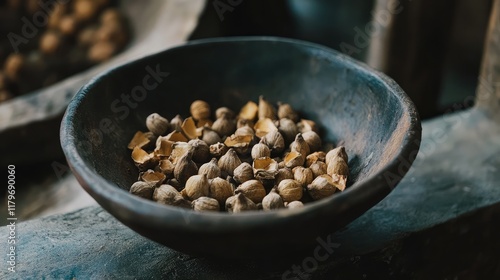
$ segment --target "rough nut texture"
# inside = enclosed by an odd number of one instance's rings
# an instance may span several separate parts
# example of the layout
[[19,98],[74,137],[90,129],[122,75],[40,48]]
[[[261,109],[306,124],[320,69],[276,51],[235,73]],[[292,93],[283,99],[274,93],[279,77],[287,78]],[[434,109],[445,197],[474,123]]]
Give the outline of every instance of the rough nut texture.
[[[211,118],[211,109],[209,104],[202,100],[195,100],[190,107],[191,116],[184,118],[177,114],[170,122],[157,113],[150,114],[145,121],[149,132],[137,132],[127,146],[132,150],[132,157],[142,174],[139,179],[129,190],[132,194],[164,204],[191,208],[196,211],[219,211],[224,210],[235,213],[251,210],[268,210],[303,207],[303,203],[328,197],[338,190],[343,191],[346,186],[348,173],[347,154],[343,145],[327,152],[322,150],[322,140],[317,132],[318,128],[312,120],[301,119],[299,114],[289,104],[279,103],[277,107],[261,96],[257,104],[249,100],[237,115],[231,108],[221,107],[215,110],[215,122]],[[165,182],[169,184],[154,188]]]

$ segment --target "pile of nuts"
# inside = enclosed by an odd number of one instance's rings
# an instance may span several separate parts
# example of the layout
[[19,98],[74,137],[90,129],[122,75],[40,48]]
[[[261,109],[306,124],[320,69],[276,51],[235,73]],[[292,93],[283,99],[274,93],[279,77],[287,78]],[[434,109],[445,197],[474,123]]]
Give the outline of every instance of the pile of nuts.
[[63,1],[53,0],[44,1],[34,0],[12,0],[0,2],[0,12],[1,34],[8,34],[0,42],[0,102],[7,100],[12,98],[52,84],[62,79],[88,68],[93,65],[107,60],[123,49],[129,40],[129,28],[124,16],[114,7],[111,0],[67,0]]
[[131,193],[163,204],[189,208],[198,211],[220,211],[225,210],[233,213],[250,210],[267,210],[302,207],[303,203],[322,199],[345,189],[348,173],[348,158],[343,145],[326,152],[322,151],[323,145],[316,125],[312,120],[301,119],[289,104],[278,103],[277,109],[261,96],[258,103],[250,101],[242,107],[238,115],[230,109],[225,107],[218,108],[215,112],[216,121],[211,120],[211,109],[207,101],[195,100],[190,107],[191,116],[185,119],[178,115],[170,121],[155,112],[146,118],[147,132],[137,131],[127,147],[132,150],[132,158],[140,172],[138,180],[130,188]]

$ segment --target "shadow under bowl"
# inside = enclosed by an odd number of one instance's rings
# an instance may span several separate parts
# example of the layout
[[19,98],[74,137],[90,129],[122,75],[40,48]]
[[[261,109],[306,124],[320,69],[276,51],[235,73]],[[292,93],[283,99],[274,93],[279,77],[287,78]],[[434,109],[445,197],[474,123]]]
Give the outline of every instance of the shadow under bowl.
[[[390,192],[407,172],[418,152],[421,134],[420,120],[413,104],[393,80],[335,51],[318,45],[295,40],[265,37],[211,39],[196,41],[143,58],[103,73],[81,88],[69,105],[61,126],[61,143],[68,162],[81,185],[105,209],[124,224],[144,236],[181,252],[195,255],[236,258],[261,257],[287,254],[311,248],[319,236],[325,236],[341,228],[376,204]],[[137,178],[138,174],[126,145],[137,130],[146,131],[145,118],[155,111],[170,119],[177,114],[188,116],[190,103],[197,99],[207,100],[213,108],[224,106],[237,110],[249,100],[257,101],[260,94],[272,102],[282,101],[290,104],[306,118],[316,121],[326,142],[343,143],[349,155],[350,181],[347,189],[328,198],[307,204],[302,209],[234,214],[222,213],[201,213],[163,205],[131,195],[127,190]]]

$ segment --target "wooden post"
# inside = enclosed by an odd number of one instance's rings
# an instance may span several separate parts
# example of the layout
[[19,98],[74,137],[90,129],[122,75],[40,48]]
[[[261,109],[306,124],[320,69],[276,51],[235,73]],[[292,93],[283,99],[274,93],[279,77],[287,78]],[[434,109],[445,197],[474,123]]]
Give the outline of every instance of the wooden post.
[[412,99],[423,118],[434,116],[437,112],[437,102],[440,90],[443,66],[457,1],[453,0],[436,1],[432,0],[421,0],[417,1],[405,0],[378,0],[375,6],[374,21],[383,14],[389,17],[380,28],[379,32],[373,34],[368,57],[368,64],[373,67],[384,72],[394,79]]
[[486,40],[478,86],[476,98],[476,107],[488,110],[495,119],[500,120],[500,0],[494,0]]

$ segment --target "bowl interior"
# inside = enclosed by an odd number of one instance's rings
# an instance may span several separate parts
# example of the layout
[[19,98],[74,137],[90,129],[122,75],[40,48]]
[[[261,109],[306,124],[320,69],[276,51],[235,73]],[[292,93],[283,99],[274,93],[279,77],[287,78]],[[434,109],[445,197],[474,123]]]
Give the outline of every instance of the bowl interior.
[[[170,246],[172,242],[163,242],[165,234],[152,236],[149,232],[155,226],[148,226],[130,218],[168,209],[172,213],[179,210],[156,205],[128,194],[129,187],[137,178],[138,172],[131,159],[127,144],[137,130],[146,131],[145,118],[154,111],[170,119],[178,114],[184,117],[189,116],[189,106],[193,100],[201,99],[210,103],[213,109],[224,105],[238,111],[248,100],[257,101],[260,94],[272,102],[283,101],[291,104],[305,118],[313,120],[320,126],[323,139],[327,142],[345,145],[349,156],[350,187],[343,193],[322,201],[313,203],[292,216],[316,211],[314,215],[310,213],[309,220],[327,216],[329,222],[320,224],[310,222],[314,229],[312,235],[335,229],[358,216],[384,197],[393,186],[382,176],[383,172],[394,171],[397,182],[407,170],[396,172],[401,154],[410,165],[413,159],[408,157],[408,153],[418,151],[418,143],[413,141],[420,139],[420,125],[412,104],[393,81],[336,52],[320,46],[296,41],[272,38],[234,38],[195,42],[138,60],[100,75],[82,88],[69,107],[62,125],[61,141],[68,160],[81,183],[106,209],[142,234]],[[270,221],[279,218],[285,226],[288,216],[274,213],[257,213]],[[201,219],[210,219],[210,215],[192,213]],[[224,214],[221,219],[237,219]],[[164,221],[159,215],[157,221],[161,225]],[[169,224],[161,227],[172,231]],[[180,245],[172,245],[177,249],[183,250]],[[192,224],[183,226],[192,228],[197,226]],[[334,217],[345,212],[341,218]],[[135,203],[128,207],[126,203]]]

